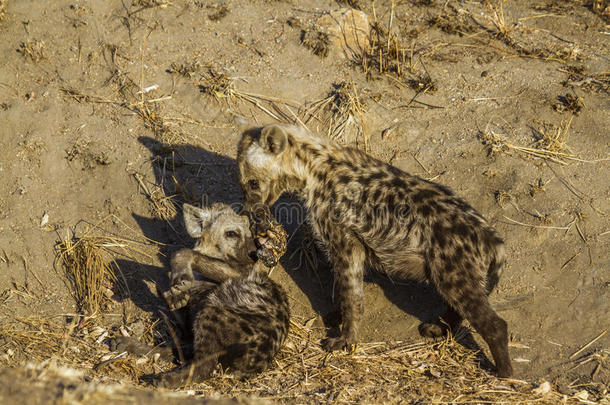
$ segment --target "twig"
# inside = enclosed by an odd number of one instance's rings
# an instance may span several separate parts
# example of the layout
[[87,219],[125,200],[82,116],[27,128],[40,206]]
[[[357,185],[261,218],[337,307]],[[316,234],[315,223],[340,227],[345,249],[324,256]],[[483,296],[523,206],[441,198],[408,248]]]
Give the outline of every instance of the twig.
[[589,347],[599,340],[600,339],[607,333],[607,330],[603,330],[599,335],[573,354],[569,357],[570,361],[576,357]]

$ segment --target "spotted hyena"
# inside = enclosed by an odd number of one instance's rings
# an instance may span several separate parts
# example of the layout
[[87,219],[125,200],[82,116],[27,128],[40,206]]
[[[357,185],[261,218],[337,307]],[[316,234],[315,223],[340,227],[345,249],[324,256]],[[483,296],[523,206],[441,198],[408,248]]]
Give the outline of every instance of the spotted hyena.
[[[200,381],[210,375],[219,362],[240,377],[250,377],[265,370],[281,347],[287,335],[289,324],[289,307],[287,297],[283,289],[265,274],[268,269],[253,260],[255,248],[247,217],[237,215],[229,206],[218,204],[202,209],[184,204],[184,217],[187,233],[197,239],[194,249],[183,249],[175,253],[171,259],[170,290],[161,294],[171,311],[187,310],[186,328],[192,327],[192,360],[178,369],[155,376],[154,382],[158,385],[172,387]],[[193,271],[201,274],[210,281],[194,280]]]
[[434,284],[446,302],[446,311],[442,317],[444,322],[425,323],[420,326],[421,335],[432,337],[445,334],[447,325],[452,329],[458,326],[465,317],[483,337],[490,347],[500,377],[511,376],[512,368],[508,353],[507,324],[491,307],[487,297],[497,283],[505,257],[503,241],[481,215],[448,188],[409,174],[353,148],[344,147],[327,138],[317,136],[300,127],[288,125],[271,125],[245,131],[239,144],[238,159],[241,185],[245,193],[247,210],[259,204],[272,205],[283,192],[294,192],[302,198],[307,209],[314,233],[324,247],[333,266],[342,317],[342,331],[339,337],[326,339],[323,344],[327,350],[336,350],[357,343],[359,324],[363,308],[363,273],[366,265],[379,269],[392,277],[426,280]]

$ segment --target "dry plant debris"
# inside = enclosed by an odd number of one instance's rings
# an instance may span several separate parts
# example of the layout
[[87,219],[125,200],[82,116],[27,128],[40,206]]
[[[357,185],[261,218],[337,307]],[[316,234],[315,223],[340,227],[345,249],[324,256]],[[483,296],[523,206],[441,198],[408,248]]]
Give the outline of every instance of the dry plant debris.
[[551,12],[556,14],[563,15],[570,12],[574,9],[572,5],[566,4],[562,1],[556,0],[551,0],[553,1],[548,1],[544,4],[540,4],[532,5],[532,9],[538,11]]
[[65,239],[58,244],[58,258],[63,267],[79,312],[85,312],[89,314],[95,314],[108,308],[109,299],[113,294],[112,290],[116,279],[117,266],[105,250],[105,245],[113,242],[106,238],[84,236],[79,239]]
[[334,85],[327,97],[312,103],[307,107],[307,114],[313,117],[322,114],[321,121],[327,129],[327,136],[333,139],[345,139],[346,132],[353,126],[356,130],[356,137],[362,136],[364,149],[369,150],[368,139],[364,119],[366,105],[362,102],[354,83],[343,82]]
[[214,69],[210,68],[207,72],[202,75],[199,81],[196,82],[201,92],[210,96],[219,102],[225,102],[230,109],[236,109],[235,101],[244,101],[253,105],[274,119],[281,122],[292,122],[299,119],[289,107],[302,108],[298,102],[265,95],[248,92],[237,89],[235,85],[235,79],[218,72]]
[[107,154],[101,150],[101,152],[93,151],[89,143],[81,140],[77,140],[70,149],[66,150],[66,159],[71,162],[75,160],[81,161],[83,170],[87,169],[91,170],[98,166],[105,166],[110,164],[110,160]]
[[377,19],[376,15],[371,29],[370,40],[370,45],[367,51],[361,52],[360,58],[357,62],[362,68],[368,78],[374,72],[381,74],[387,73],[391,73],[400,78],[402,78],[407,69],[407,59],[410,63],[410,54],[402,44],[400,38],[393,33],[391,24],[392,22],[392,15],[390,18],[390,26],[386,29]]
[[[147,238],[144,238],[130,227],[114,214],[109,214],[97,223],[93,224],[83,220],[76,225],[73,234],[82,236],[66,237],[58,242],[55,247],[56,258],[54,264],[55,268],[62,267],[68,286],[77,306],[77,311],[82,314],[94,316],[112,307],[114,303],[111,299],[116,292],[123,293],[126,286],[120,270],[114,259],[118,255],[135,260],[146,258],[151,259],[150,255],[143,251],[138,245],[155,245],[159,243]],[[120,225],[135,236],[128,238],[121,237],[105,230],[102,225],[108,221],[112,221],[115,225]]]
[[610,72],[590,73],[586,72],[584,66],[567,66],[559,70],[563,72],[568,73],[568,77],[561,83],[565,87],[578,87],[586,91],[599,92],[604,92],[610,95]]
[[568,160],[584,162],[589,162],[589,161],[578,158],[566,144],[573,116],[568,120],[557,125],[546,122],[542,123],[535,131],[534,136],[535,140],[532,147],[526,147],[512,144],[504,137],[488,129],[479,133],[479,136],[488,151],[488,155],[493,155],[500,152],[506,152],[515,151],[536,158],[546,159],[560,164],[565,165]]
[[167,69],[167,73],[174,74],[178,74],[190,79],[194,73],[198,72],[201,67],[200,63],[197,61],[192,61],[183,63],[172,62],[169,69]]
[[44,41],[38,40],[29,40],[25,42],[22,42],[17,50],[24,58],[29,59],[32,63],[37,63],[44,59],[45,59],[45,55],[44,50],[46,46]]
[[[134,177],[144,192],[151,203],[153,208],[152,211],[154,217],[166,220],[173,219],[177,213],[177,210],[175,200],[175,195],[166,196],[163,185],[161,185],[154,183],[150,187],[146,185],[141,175],[137,173],[134,173]],[[174,181],[176,181],[174,176]]]
[[338,5],[339,4],[343,4],[347,5],[352,8],[359,10],[361,10],[363,7],[362,3],[364,2],[361,0],[337,0]]
[[324,57],[328,56],[330,45],[330,40],[328,34],[318,31],[313,28],[309,28],[302,31],[301,36],[301,42],[304,46],[312,51],[315,55],[319,56]]
[[210,21],[218,21],[222,19],[228,15],[231,9],[227,6],[209,6],[209,8],[215,8],[216,10],[207,15]]
[[141,7],[146,8],[152,8],[154,7],[165,8],[172,4],[172,1],[168,0],[133,0],[132,5]]
[[[450,337],[434,341],[412,343],[402,342],[361,343],[352,353],[343,352],[327,353],[320,346],[309,321],[293,320],[287,341],[276,358],[275,366],[252,379],[240,380],[218,369],[212,378],[188,387],[190,393],[200,397],[256,397],[280,403],[318,403],[322,402],[343,403],[365,402],[370,403],[486,403],[579,404],[584,397],[592,404],[608,395],[603,390],[589,387],[570,396],[561,394],[550,383],[532,384],[519,380],[499,380],[482,370],[477,359],[477,353],[465,348]],[[0,364],[14,367],[32,360],[43,363],[52,358],[56,366],[72,367],[86,376],[93,376],[110,381],[129,381],[133,384],[142,384],[141,377],[154,371],[167,370],[169,365],[154,362],[152,358],[127,355],[109,351],[104,338],[109,335],[108,330],[100,326],[98,318],[81,318],[79,322],[64,324],[45,319],[31,317],[14,319],[0,326],[0,343],[6,355],[0,357]],[[607,349],[573,360],[574,368],[588,362],[596,362],[598,373],[608,372]],[[458,333],[456,339],[462,339],[467,332],[463,327]]]
[[447,6],[448,11],[433,16],[428,20],[428,24],[432,26],[437,27],[447,34],[457,34],[460,36],[467,34],[476,32],[478,27],[470,15],[457,9],[453,5],[449,4]]
[[560,112],[570,112],[576,115],[578,115],[584,106],[582,97],[576,96],[570,93],[566,93],[565,95],[559,96],[557,102],[553,104],[553,110]]

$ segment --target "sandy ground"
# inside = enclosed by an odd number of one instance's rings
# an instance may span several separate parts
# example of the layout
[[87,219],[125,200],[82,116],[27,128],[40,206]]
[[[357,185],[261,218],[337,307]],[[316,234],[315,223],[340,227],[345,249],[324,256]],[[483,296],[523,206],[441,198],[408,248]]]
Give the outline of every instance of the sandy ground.
[[[494,2],[421,0],[364,2],[304,1],[54,1],[42,6],[39,1],[8,1],[0,27],[0,317],[5,321],[35,315],[59,320],[76,310],[60,266],[55,266],[57,242],[74,234],[81,237],[88,224],[100,224],[106,232],[141,241],[146,237],[161,244],[137,244],[140,254],[114,256],[130,290],[114,312],[130,310],[129,319],[150,319],[158,306],[154,284],[167,285],[167,254],[190,243],[181,225],[180,205],[182,201],[238,203],[241,199],[234,162],[239,131],[236,116],[251,126],[299,117],[314,131],[328,133],[328,112],[304,113],[341,83],[360,101],[340,139],[410,172],[451,187],[491,221],[506,240],[509,260],[492,301],[509,325],[516,378],[532,380],[547,379],[566,386],[607,385],[610,313],[610,172],[608,164],[610,116],[610,20],[587,2],[546,0]],[[317,55],[301,42],[323,13],[358,4],[373,22],[390,30],[404,50],[399,72],[382,70],[370,60],[367,68],[332,44],[327,56]],[[417,324],[443,310],[431,288],[404,282],[394,283],[374,273],[367,277],[363,337],[365,341],[418,340]],[[279,216],[291,235],[289,251],[273,275],[288,289],[296,321],[317,317],[313,325],[321,338],[326,332],[321,318],[332,310],[332,281],[326,265],[307,262],[303,248],[307,233],[299,218]],[[599,335],[603,335],[576,357],[589,355],[591,360],[579,366],[569,357]],[[218,74],[225,74],[229,87],[209,88]]]

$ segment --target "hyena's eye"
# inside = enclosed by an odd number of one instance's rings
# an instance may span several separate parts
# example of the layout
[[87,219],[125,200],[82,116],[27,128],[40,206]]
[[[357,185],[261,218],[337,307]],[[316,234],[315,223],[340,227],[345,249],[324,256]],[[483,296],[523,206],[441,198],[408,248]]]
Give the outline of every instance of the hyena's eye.
[[249,188],[252,190],[259,190],[260,187],[259,184],[258,180],[249,180],[248,183]]
[[239,236],[238,232],[234,231],[227,231],[225,234],[226,237],[229,238],[235,238],[239,237]]

